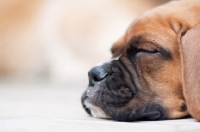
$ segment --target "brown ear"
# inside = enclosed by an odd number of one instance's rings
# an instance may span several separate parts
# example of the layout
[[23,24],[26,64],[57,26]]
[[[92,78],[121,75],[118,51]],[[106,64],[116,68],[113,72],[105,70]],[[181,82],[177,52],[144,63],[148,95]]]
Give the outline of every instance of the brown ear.
[[183,87],[183,91],[187,106],[188,110],[192,117],[199,121],[200,121],[200,24],[187,31],[185,35],[182,37],[181,44],[182,48],[183,64]]

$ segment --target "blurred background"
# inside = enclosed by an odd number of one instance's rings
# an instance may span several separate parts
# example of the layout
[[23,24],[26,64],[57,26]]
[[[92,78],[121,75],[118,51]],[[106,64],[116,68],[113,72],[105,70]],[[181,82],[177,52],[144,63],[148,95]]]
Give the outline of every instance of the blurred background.
[[161,4],[167,2],[167,0],[87,0],[0,0],[0,83],[47,83],[66,86],[71,88],[74,87],[83,87],[87,86],[87,73],[90,68],[98,62],[105,61],[111,58],[110,49],[113,43],[119,39],[124,34],[126,29],[135,18],[143,12]]
[[88,84],[88,78],[87,73],[93,66],[100,62],[109,60],[111,57],[110,49],[113,43],[119,39],[125,32],[128,27],[134,19],[145,11],[167,2],[167,0],[0,0],[0,112],[0,131],[4,131],[8,130],[18,132],[34,130],[37,131],[57,131],[66,128],[66,131],[73,130],[80,128],[94,128],[90,122],[96,119],[90,118],[83,109],[80,100],[82,94]]

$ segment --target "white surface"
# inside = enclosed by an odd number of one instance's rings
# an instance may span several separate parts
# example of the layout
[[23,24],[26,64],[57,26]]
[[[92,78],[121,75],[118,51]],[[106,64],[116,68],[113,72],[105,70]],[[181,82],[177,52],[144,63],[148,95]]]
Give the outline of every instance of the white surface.
[[117,122],[109,120],[97,119],[91,117],[86,114],[81,105],[80,101],[80,97],[84,88],[77,88],[61,86],[56,86],[40,84],[0,84],[0,132],[65,132],[113,132],[120,132],[124,131],[143,132],[174,132],[178,131],[187,132],[187,131],[192,132],[194,131],[199,132],[200,130],[200,123],[199,123],[192,119],[166,120],[168,121],[134,122],[129,123],[123,122]]

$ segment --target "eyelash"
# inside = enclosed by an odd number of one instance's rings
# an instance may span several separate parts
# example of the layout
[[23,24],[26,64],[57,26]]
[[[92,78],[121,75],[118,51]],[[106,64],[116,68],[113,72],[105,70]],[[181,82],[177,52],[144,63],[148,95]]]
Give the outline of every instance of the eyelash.
[[137,49],[137,53],[142,52],[148,53],[151,54],[159,53],[159,51],[157,50],[151,50],[153,51],[149,50],[141,49]]
[[151,55],[160,53],[160,51],[156,49],[157,50],[151,50],[153,51],[142,49],[135,49],[137,48],[131,50],[129,51],[129,55],[132,59],[134,57],[135,58],[138,53],[145,53],[150,55],[151,53]]

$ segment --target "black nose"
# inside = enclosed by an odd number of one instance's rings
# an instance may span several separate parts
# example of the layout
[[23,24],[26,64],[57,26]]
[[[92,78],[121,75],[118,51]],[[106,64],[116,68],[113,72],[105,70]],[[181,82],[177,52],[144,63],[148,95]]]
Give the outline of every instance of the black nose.
[[98,82],[104,79],[105,77],[106,79],[107,74],[108,74],[103,67],[99,66],[96,66],[94,67],[90,70],[88,74],[89,76],[90,85],[92,83]]

